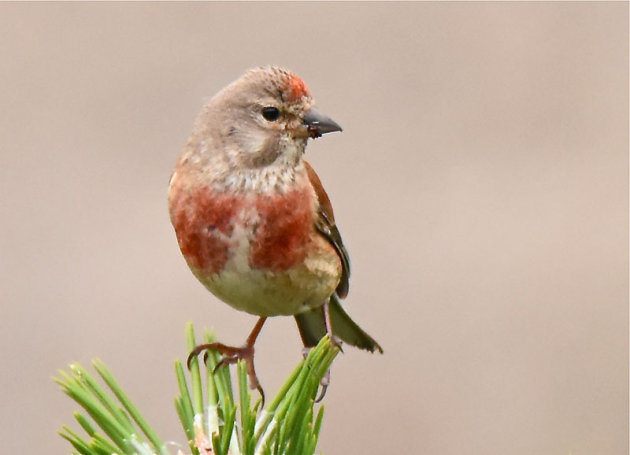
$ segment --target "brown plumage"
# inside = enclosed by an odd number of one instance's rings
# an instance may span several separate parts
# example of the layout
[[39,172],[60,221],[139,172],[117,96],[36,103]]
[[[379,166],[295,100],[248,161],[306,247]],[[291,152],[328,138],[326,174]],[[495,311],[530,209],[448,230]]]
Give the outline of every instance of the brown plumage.
[[318,218],[315,225],[318,230],[331,244],[335,249],[342,263],[342,273],[339,284],[336,289],[337,295],[342,299],[347,296],[349,289],[350,267],[349,256],[343,244],[341,236],[336,225],[332,205],[328,196],[318,176],[310,164],[305,159],[304,162],[308,177],[314,189],[318,199],[319,205],[319,209]]

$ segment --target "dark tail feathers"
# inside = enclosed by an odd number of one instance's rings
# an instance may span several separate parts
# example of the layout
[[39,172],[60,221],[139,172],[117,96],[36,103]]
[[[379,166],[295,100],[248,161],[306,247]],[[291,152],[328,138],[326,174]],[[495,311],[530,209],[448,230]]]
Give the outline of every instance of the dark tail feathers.
[[[330,298],[329,305],[332,328],[334,335],[350,345],[372,352],[376,350],[383,354],[383,348],[369,335],[358,326],[345,311],[341,305],[335,293]],[[314,347],[326,333],[322,308],[320,307],[308,311],[295,316],[299,331],[305,347]]]

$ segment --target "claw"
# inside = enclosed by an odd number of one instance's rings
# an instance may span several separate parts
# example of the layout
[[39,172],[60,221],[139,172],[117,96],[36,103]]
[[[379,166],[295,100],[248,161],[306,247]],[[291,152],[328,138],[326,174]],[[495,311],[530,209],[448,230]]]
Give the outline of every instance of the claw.
[[213,370],[213,375],[217,372],[220,367],[232,364],[237,362],[239,358],[232,356],[225,356],[217,363]]
[[327,370],[327,371],[320,381],[321,389],[319,396],[315,399],[315,403],[320,403],[318,402],[322,401],[326,394],[330,381],[330,369]]
[[330,338],[331,344],[339,349],[341,353],[344,353],[342,345],[343,342],[342,341],[338,336],[334,335],[333,334]]
[[264,391],[260,385],[259,383],[258,386],[256,388],[261,396],[261,405],[259,409],[261,409],[264,407],[265,401],[265,396]]
[[314,402],[317,403],[321,402],[325,396],[327,391],[328,385],[324,385],[320,384],[322,387],[318,397],[316,398]]
[[[190,371],[192,360],[196,357],[202,352],[210,350],[210,349],[214,349],[216,343],[211,343],[207,344],[202,344],[195,347],[190,353],[187,359],[186,365]],[[206,352],[204,356],[204,364],[207,360],[207,352]]]
[[[326,372],[322,378],[320,382],[321,390],[319,394],[315,400],[315,403],[319,403],[325,397],[328,387],[330,383],[330,367]],[[303,358],[307,359],[306,358],[312,348],[310,347],[304,347],[302,351]],[[341,350],[340,344],[336,344],[341,342],[340,340],[334,341],[331,339],[332,342]]]

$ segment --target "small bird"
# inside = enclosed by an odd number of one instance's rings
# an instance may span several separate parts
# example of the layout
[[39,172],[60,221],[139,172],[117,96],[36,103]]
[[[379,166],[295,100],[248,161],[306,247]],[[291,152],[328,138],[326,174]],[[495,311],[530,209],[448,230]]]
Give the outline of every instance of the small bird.
[[326,333],[337,343],[341,341],[371,352],[382,351],[381,346],[355,323],[344,310],[338,300],[348,295],[350,271],[349,257],[335,222],[330,200],[313,168],[303,157],[308,139],[343,130],[336,122],[315,108],[309,89],[297,75],[283,68],[268,66],[250,70],[219,92],[206,103],[195,122],[193,131],[176,164],[170,179],[168,199],[170,215],[181,251],[190,269],[200,282],[217,297],[234,308],[258,316],[258,321],[242,347],[233,347],[218,343],[200,345],[192,351],[189,359],[208,349],[214,349],[224,355],[221,365],[243,359],[247,365],[250,387],[263,393],[254,368],[254,344],[267,317],[283,315],[294,316],[305,348],[314,347]]

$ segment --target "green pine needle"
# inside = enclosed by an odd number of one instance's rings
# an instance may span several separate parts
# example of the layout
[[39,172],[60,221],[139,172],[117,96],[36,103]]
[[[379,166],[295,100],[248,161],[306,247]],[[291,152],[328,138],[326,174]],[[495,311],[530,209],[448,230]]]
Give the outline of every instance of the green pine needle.
[[[191,455],[314,455],[323,420],[323,407],[314,412],[314,401],[321,380],[340,350],[330,342],[329,337],[325,337],[294,370],[267,407],[261,410],[261,399],[253,403],[249,388],[246,364],[239,362],[236,369],[236,385],[233,386],[229,367],[222,367],[214,371],[221,357],[215,352],[208,352],[206,364],[201,367],[197,358],[192,359],[190,372],[178,360],[174,365],[180,395],[175,398],[175,408],[183,427]],[[74,452],[83,455],[171,455],[165,445],[138,410],[102,361],[94,360],[93,366],[107,388],[102,387],[79,363],[70,365],[69,372],[61,371],[55,380],[66,394],[81,406],[86,414],[75,412],[74,416],[85,436],[64,425],[59,434],[72,445]],[[191,323],[186,326],[186,337],[189,352],[198,344]],[[213,333],[205,333],[203,343],[215,342]],[[238,400],[235,400],[234,390],[238,392]],[[183,455],[184,451],[179,449],[177,455]]]

